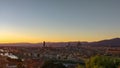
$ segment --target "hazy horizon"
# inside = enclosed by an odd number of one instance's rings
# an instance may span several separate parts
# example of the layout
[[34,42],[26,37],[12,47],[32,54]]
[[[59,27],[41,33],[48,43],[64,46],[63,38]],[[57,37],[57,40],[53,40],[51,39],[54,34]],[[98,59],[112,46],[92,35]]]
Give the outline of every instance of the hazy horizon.
[[101,0],[98,1],[94,0],[50,0],[21,0],[0,0],[0,43],[15,43],[24,42],[35,43],[44,41],[53,42],[58,42],[77,41],[87,41],[89,42],[96,41],[113,38],[120,37],[120,30],[119,32],[120,26],[120,8],[119,10],[120,5],[120,1],[118,0],[105,0],[107,1]]

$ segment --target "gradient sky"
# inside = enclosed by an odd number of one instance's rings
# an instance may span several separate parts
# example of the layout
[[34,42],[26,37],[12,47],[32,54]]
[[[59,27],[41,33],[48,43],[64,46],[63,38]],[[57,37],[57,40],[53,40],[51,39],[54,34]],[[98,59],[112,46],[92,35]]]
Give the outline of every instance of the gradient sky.
[[14,43],[15,42],[34,42],[49,41],[53,42],[69,41],[95,41],[99,40],[112,38],[116,37],[120,37],[120,0],[0,0],[0,41],[1,43],[10,42]]

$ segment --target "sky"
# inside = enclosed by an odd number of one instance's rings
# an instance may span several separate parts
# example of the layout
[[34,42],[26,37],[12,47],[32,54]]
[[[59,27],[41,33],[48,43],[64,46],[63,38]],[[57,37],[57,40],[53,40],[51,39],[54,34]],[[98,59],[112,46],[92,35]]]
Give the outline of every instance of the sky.
[[9,43],[24,42],[28,42],[35,43],[45,41],[54,42],[58,42],[77,41],[87,41],[91,42],[92,41],[96,41],[106,39],[114,38],[116,37],[120,37],[120,0],[0,0],[0,43]]

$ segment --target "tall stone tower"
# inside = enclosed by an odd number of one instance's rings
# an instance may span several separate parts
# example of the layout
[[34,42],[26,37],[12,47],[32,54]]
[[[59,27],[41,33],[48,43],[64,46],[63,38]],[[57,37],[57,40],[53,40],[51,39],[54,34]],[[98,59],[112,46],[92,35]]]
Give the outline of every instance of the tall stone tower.
[[46,44],[44,40],[43,43],[43,47],[46,47]]

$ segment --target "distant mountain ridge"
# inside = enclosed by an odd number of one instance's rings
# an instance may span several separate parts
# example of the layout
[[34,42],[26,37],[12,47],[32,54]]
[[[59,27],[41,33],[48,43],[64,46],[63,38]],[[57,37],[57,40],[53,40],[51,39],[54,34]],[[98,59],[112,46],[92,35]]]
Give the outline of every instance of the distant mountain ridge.
[[120,38],[112,38],[114,39],[109,39],[96,42],[89,43],[89,45],[102,46],[120,46]]
[[[114,39],[100,40],[102,41],[92,42],[82,42],[81,41],[82,45],[86,45],[97,46],[120,46],[120,38],[112,38]],[[76,40],[75,42],[46,42],[46,46],[49,47],[63,47],[68,46],[68,43],[70,43],[69,47],[70,46],[74,46],[77,45],[78,42]],[[34,47],[42,47],[43,44],[41,43],[3,43],[5,44],[1,43],[0,46],[20,46],[29,47],[27,46]]]

